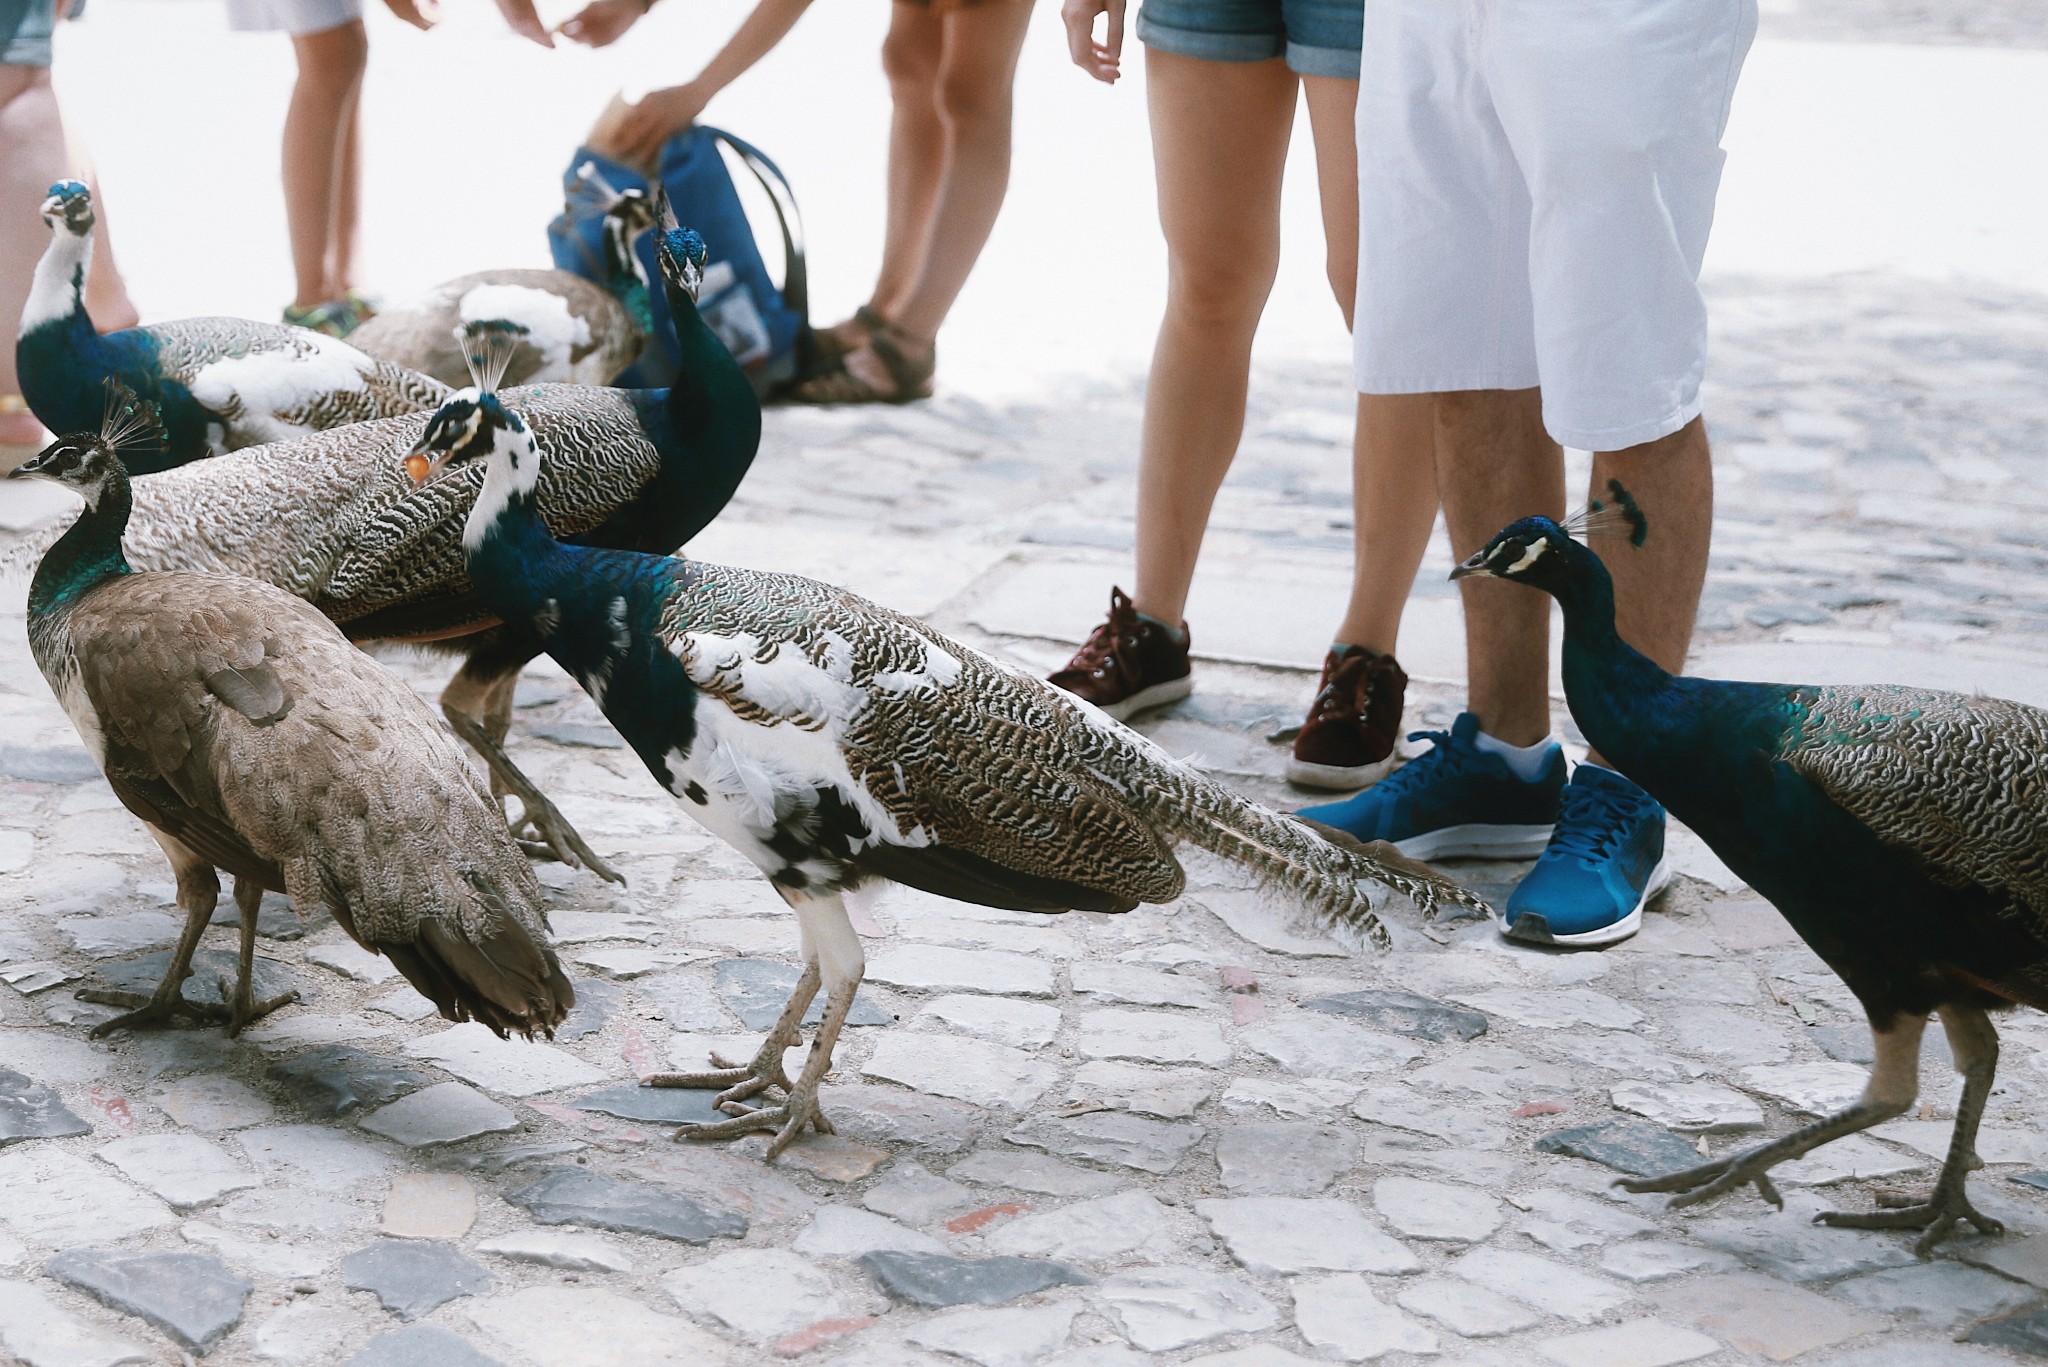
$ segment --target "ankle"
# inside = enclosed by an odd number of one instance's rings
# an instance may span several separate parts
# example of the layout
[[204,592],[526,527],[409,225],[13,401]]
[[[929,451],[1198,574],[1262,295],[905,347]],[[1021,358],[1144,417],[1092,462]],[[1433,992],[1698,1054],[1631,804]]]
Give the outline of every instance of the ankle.
[[1554,739],[1547,736],[1530,745],[1520,746],[1503,741],[1481,729],[1474,736],[1474,746],[1483,753],[1491,754],[1501,759],[1516,777],[1525,783],[1534,783],[1544,775],[1559,747]]

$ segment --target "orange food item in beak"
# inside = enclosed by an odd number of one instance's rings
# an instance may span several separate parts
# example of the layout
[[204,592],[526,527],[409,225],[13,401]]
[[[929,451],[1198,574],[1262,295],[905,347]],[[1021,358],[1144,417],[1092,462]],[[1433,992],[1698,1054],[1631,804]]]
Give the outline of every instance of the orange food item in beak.
[[415,484],[423,485],[427,479],[431,466],[430,458],[423,453],[415,452],[407,456],[404,463],[406,471]]

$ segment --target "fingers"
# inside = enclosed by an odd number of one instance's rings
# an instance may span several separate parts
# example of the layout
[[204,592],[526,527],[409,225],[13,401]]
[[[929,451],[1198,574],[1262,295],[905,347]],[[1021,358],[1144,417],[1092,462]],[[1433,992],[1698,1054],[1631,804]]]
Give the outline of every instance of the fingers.
[[[1114,83],[1120,74],[1120,54],[1123,40],[1125,0],[1065,0],[1061,13],[1072,61],[1093,78],[1106,83]],[[1095,19],[1106,15],[1105,41],[1098,43],[1094,36]]]
[[554,47],[552,36],[539,19],[532,0],[497,0],[498,8],[507,25],[516,33],[544,47]]

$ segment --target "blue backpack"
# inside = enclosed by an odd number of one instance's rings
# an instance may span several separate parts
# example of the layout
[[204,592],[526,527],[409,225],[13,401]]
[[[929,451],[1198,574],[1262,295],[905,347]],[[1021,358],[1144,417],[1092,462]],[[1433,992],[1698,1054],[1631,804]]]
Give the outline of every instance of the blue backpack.
[[[794,378],[809,344],[807,275],[800,215],[790,185],[774,163],[755,147],[720,129],[698,124],[672,137],[662,148],[658,175],[679,224],[699,232],[708,252],[698,309],[764,395]],[[579,148],[563,178],[565,208],[547,230],[556,267],[604,283],[602,222],[609,198],[601,184],[578,173],[588,163],[613,189],[653,189],[644,175],[589,148]],[[639,360],[613,381],[621,387],[662,387],[673,380],[681,362],[655,258],[654,234],[647,233],[634,248],[651,287],[648,294],[654,330]],[[719,145],[732,149],[765,189],[780,223],[785,267],[783,288],[775,288]]]

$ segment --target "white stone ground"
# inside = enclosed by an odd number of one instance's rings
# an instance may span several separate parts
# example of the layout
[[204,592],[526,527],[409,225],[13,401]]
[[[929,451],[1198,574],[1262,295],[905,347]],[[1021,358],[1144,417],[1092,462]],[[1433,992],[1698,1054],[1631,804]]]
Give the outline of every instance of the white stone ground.
[[[2048,1206],[2014,1176],[2048,1167],[2048,1027],[2013,1017],[1973,1192],[2010,1230],[1919,1263],[1902,1238],[1812,1227],[1810,1212],[1926,1180],[1945,1142],[1955,1089],[1936,1039],[1918,1112],[1785,1171],[1783,1215],[1744,1195],[1683,1215],[1613,1192],[1607,1167],[1534,1148],[1544,1134],[1638,1117],[1713,1153],[1788,1129],[1860,1085],[1854,1004],[1776,915],[1679,834],[1680,878],[1634,941],[1599,955],[1511,950],[1484,924],[1398,917],[1391,956],[1319,938],[1206,864],[1181,903],[1122,916],[1010,916],[894,892],[872,910],[873,1024],[848,1031],[830,1101],[843,1133],[762,1167],[756,1142],[709,1150],[575,1102],[716,1048],[745,1049],[766,965],[793,963],[796,927],[745,866],[681,817],[566,679],[538,668],[523,689],[513,747],[632,886],[544,869],[558,931],[588,1007],[553,1046],[504,1045],[420,1014],[421,1001],[326,921],[262,948],[308,995],[233,1044],[210,1030],[88,1044],[75,986],[170,939],[170,882],[158,854],[97,778],[25,654],[17,599],[0,665],[0,1066],[49,1089],[91,1132],[0,1148],[0,1352],[43,1367],[180,1360],[170,1333],[74,1290],[80,1252],[188,1253],[172,1297],[189,1317],[211,1292],[239,1308],[209,1363],[764,1363],[785,1352],[832,1364],[1275,1364],[1319,1360],[1621,1367],[1766,1362],[1882,1367],[2012,1362],[2019,1350],[1958,1342],[1977,1321],[2038,1305],[2048,1289]],[[1779,679],[1898,679],[2048,701],[2048,533],[2042,533],[2048,268],[2038,250],[2040,52],[1923,44],[1945,21],[1903,4],[1875,19],[1820,5],[1770,15],[1738,113],[1713,293],[1718,342],[1708,411],[1722,459],[1715,560],[1697,652],[1703,671]],[[1157,281],[1090,283],[1105,233],[1149,259],[1137,91],[1079,93],[1041,52],[1027,62],[1031,184],[964,311],[941,399],[900,412],[775,412],[754,476],[692,553],[837,580],[1036,668],[1058,662],[1127,571],[1139,363]],[[1274,733],[1297,722],[1348,571],[1347,394],[1309,256],[1294,253],[1238,472],[1220,504],[1194,606],[1201,691],[1145,728],[1253,794],[1292,806]],[[141,164],[167,133],[102,100],[84,114],[117,194],[127,171],[129,266],[156,311],[265,310],[280,288],[273,247],[229,268],[193,243],[235,216],[232,192],[201,216],[180,202],[208,158],[268,143],[209,112],[225,86],[271,100],[282,78],[208,33],[209,7],[97,0],[70,77],[181,84],[215,142],[188,145],[185,168]],[[529,256],[548,190],[505,184],[498,132],[538,117],[518,99],[444,124],[411,189],[382,161],[371,213],[385,243],[448,203],[423,170],[470,140],[521,213],[474,224],[478,242]],[[1410,725],[1443,726],[1457,709],[1463,658],[1440,545],[1409,612]],[[857,1258],[878,1251],[1033,1260],[982,1271],[1003,1303],[932,1310],[891,1300]],[[1050,209],[1059,140],[1100,115],[1115,218],[1060,225]],[[1439,1040],[1307,1004],[1376,988],[1430,997]],[[380,23],[385,98],[468,82]],[[435,278],[479,263],[455,238],[416,230],[421,252],[380,262]],[[818,217],[857,243],[860,185],[819,168]],[[117,41],[126,31],[232,63],[204,83]],[[540,1220],[595,1192],[615,1200],[614,1219],[684,1239]],[[559,118],[614,70],[575,54],[544,104]],[[2020,8],[1978,5],[1962,29],[2040,41]],[[1521,866],[1471,863],[1456,872],[1502,896]],[[821,11],[805,22],[867,43],[874,20]],[[860,272],[829,255],[828,288],[850,303]],[[322,1078],[364,1098],[339,1117]]]

